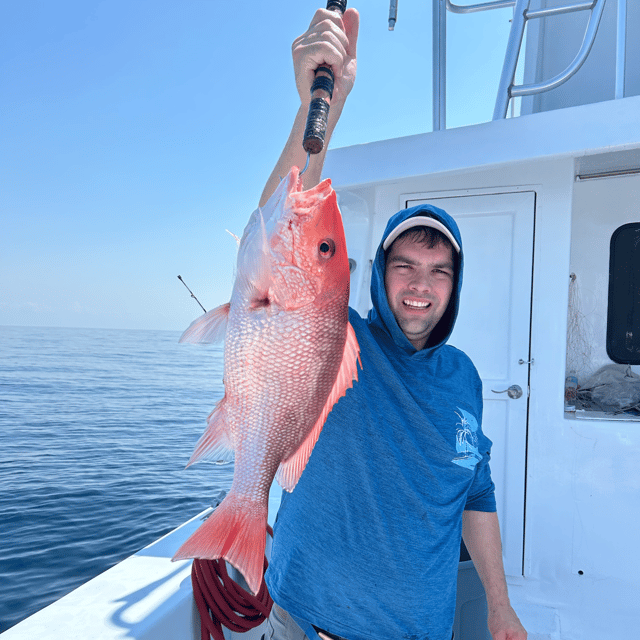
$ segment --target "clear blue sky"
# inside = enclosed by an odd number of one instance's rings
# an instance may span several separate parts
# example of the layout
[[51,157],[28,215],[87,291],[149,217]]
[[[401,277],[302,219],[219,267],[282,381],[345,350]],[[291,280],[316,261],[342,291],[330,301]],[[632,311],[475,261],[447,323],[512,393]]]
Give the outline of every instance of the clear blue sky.
[[[252,0],[24,0],[3,3],[0,19],[0,324],[183,330],[200,312],[176,276],[180,273],[207,309],[227,301],[232,285],[236,245],[225,229],[240,235],[287,136],[298,103],[290,58],[291,41],[306,29],[319,1],[295,0],[277,3]],[[332,141],[333,148],[431,131],[431,0],[400,0],[396,32],[387,31],[388,0],[353,0],[361,15],[357,82]],[[448,75],[448,126],[462,126],[490,120],[508,33],[511,9],[461,16],[449,14]]]

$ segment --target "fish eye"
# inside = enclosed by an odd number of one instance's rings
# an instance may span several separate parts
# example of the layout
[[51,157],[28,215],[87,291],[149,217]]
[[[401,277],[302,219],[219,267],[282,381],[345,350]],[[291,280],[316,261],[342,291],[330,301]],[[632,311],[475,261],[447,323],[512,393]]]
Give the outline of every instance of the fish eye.
[[318,248],[319,254],[321,257],[328,258],[334,255],[335,251],[335,243],[330,239],[325,239],[319,243]]

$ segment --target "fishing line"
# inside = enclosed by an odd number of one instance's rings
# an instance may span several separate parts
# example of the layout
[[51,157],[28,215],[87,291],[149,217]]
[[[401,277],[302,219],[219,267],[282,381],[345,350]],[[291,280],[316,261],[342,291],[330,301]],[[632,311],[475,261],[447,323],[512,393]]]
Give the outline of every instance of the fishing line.
[[590,332],[587,319],[582,310],[583,303],[578,278],[575,273],[570,273],[567,334],[566,371],[575,373],[579,377],[591,374],[592,360]]

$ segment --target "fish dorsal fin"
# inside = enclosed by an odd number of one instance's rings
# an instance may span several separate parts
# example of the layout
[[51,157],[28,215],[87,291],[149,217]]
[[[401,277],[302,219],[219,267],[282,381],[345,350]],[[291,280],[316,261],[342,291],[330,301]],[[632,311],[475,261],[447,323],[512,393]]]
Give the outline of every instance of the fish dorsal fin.
[[182,335],[178,342],[182,343],[215,343],[223,340],[225,336],[230,306],[230,302],[209,311],[194,321]]
[[228,462],[234,459],[233,451],[234,447],[228,424],[226,418],[226,412],[225,408],[226,400],[226,395],[218,403],[207,419],[208,424],[207,428],[195,446],[194,451],[187,465],[187,467],[196,462],[203,460],[207,460],[213,462]]
[[238,264],[235,287],[240,291],[243,298],[251,300],[260,300],[269,298],[269,292],[273,286],[273,279],[271,269],[271,254],[268,237],[262,210],[258,209],[256,214],[259,222],[259,242],[252,242],[249,247],[241,247]]
[[347,336],[341,365],[332,389],[320,415],[313,428],[296,452],[288,459],[281,463],[276,475],[276,479],[282,488],[290,492],[294,489],[307,463],[329,413],[337,401],[346,393],[347,389],[352,387],[353,381],[358,379],[357,363],[360,362],[359,354],[359,347],[355,333],[351,324],[347,322]]
[[225,229],[226,232],[235,239],[237,248],[239,248],[241,242],[241,238],[229,230],[227,229]]

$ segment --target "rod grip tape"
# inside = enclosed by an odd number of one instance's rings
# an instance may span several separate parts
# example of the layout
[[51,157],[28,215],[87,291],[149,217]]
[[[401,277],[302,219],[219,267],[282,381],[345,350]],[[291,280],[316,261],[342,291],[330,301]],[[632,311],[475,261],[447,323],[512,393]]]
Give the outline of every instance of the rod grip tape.
[[[329,99],[333,98],[334,80],[334,75],[332,69],[326,66],[321,66],[316,70],[316,76],[311,88],[311,95],[313,96],[317,89],[324,90],[329,95]],[[317,75],[321,71],[329,75]]]
[[324,144],[330,106],[324,98],[314,98],[310,102],[303,143],[303,147],[306,152],[315,155],[322,151]]
[[343,15],[346,9],[347,0],[328,0],[326,8],[328,10],[337,10]]
[[[330,103],[333,96],[334,76],[332,69],[328,66],[321,65],[315,72],[316,76],[311,88],[311,98],[303,141],[303,147],[306,152],[314,155],[320,153],[324,146]],[[341,15],[346,11],[347,0],[327,0],[326,10],[338,11]]]

